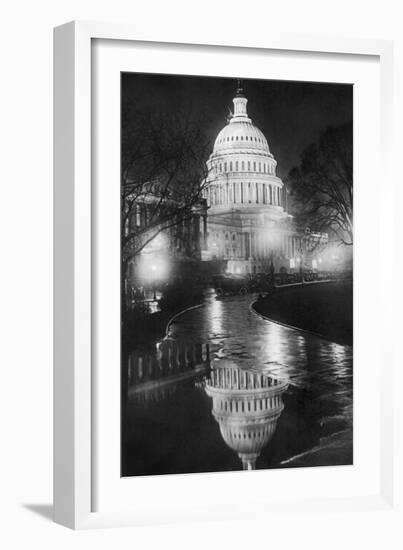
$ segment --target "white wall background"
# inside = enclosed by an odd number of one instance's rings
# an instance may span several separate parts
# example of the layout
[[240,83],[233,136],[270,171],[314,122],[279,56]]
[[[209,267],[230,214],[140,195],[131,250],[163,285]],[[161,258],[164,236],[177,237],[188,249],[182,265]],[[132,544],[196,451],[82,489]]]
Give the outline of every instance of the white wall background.
[[[208,26],[224,31],[227,26],[238,28],[241,33],[244,26],[267,32],[274,28],[278,31],[396,39],[396,132],[401,156],[402,146],[403,50],[403,20],[398,0],[373,3],[363,0],[339,0],[332,2],[321,0],[212,1],[186,2],[157,0],[141,3],[134,0],[71,0],[45,1],[14,0],[1,7],[1,82],[0,86],[1,192],[0,210],[1,260],[0,278],[1,354],[0,416],[1,420],[0,487],[1,524],[0,545],[4,549],[23,548],[105,548],[134,545],[138,548],[248,548],[252,547],[341,548],[400,548],[403,541],[395,513],[280,517],[263,525],[249,522],[242,524],[218,524],[131,529],[113,529],[94,532],[72,532],[55,525],[42,515],[51,515],[52,483],[52,114],[52,27],[73,19],[88,19],[131,22],[152,27],[158,39],[158,30],[168,25],[184,25],[198,29]],[[396,202],[402,204],[402,177],[399,171],[394,182],[397,189]],[[399,329],[391,323],[391,336],[398,339]],[[398,220],[397,230],[402,234],[402,223]],[[396,260],[400,260],[401,252],[396,249]]]

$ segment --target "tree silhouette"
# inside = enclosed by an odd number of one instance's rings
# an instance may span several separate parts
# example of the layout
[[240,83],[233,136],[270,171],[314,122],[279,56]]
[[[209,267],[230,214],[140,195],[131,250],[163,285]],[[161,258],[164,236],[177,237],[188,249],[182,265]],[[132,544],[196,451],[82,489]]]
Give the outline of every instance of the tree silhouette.
[[307,226],[316,231],[326,231],[333,235],[333,240],[346,245],[353,245],[353,168],[352,121],[337,127],[329,127],[321,136],[318,144],[311,144],[302,152],[300,165],[292,169],[286,179],[289,189],[296,220],[300,225]]
[[202,134],[200,121],[189,108],[167,113],[143,109],[134,98],[124,97],[122,101],[121,168],[121,243],[123,271],[127,268],[128,263],[137,255],[161,232],[191,218],[202,197],[203,184],[206,174],[206,159],[211,145]]

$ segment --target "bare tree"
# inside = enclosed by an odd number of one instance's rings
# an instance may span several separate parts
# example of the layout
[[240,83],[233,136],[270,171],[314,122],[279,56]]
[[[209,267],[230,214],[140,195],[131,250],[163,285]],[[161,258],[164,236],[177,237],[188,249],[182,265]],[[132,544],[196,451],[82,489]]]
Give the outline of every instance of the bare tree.
[[145,248],[159,233],[192,217],[194,210],[200,203],[206,171],[206,161],[210,144],[202,133],[202,126],[190,108],[164,113],[142,109],[132,97],[122,101],[121,204],[121,240],[123,271],[125,271],[129,262]]
[[334,240],[346,245],[353,245],[353,159],[352,136],[352,122],[336,127],[329,127],[321,136],[318,144],[312,144],[305,149],[301,156],[300,166],[291,170],[286,180],[289,187],[296,218],[301,225],[309,226],[317,231],[327,231],[334,236]]

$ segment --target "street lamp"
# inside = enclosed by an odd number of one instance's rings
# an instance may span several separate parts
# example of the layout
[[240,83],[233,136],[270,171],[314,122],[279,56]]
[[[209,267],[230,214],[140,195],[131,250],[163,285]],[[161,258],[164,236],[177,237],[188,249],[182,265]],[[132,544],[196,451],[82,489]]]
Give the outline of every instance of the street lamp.
[[301,284],[304,283],[303,270],[303,261],[302,256],[298,256],[296,259],[296,261],[299,267],[299,271],[301,282]]
[[269,253],[269,261],[270,259],[269,268],[271,284],[274,288],[275,272],[274,259],[275,251],[278,247],[280,240],[278,231],[276,231],[274,227],[270,227],[267,234],[267,243],[269,247],[270,252]]
[[[153,300],[155,301],[157,300],[156,293],[156,280],[155,275],[153,278],[152,276],[153,286]],[[157,270],[157,266],[154,264],[152,264],[151,267],[151,271],[155,274]]]
[[153,301],[157,301],[157,296],[156,294],[158,281],[162,281],[167,278],[169,271],[170,264],[167,256],[159,252],[147,252],[141,254],[140,260],[138,266],[138,281],[152,291]]

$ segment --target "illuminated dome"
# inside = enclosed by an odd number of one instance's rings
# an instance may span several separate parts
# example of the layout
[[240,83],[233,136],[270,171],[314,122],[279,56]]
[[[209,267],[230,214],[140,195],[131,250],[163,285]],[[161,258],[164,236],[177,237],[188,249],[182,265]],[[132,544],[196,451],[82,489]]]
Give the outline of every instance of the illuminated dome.
[[236,274],[267,273],[275,250],[277,259],[281,257],[276,249],[283,248],[284,262],[282,257],[274,268],[283,267],[290,249],[289,244],[290,239],[288,223],[292,218],[287,212],[287,195],[282,180],[276,175],[277,163],[270,149],[265,136],[252,122],[248,115],[247,108],[248,101],[239,82],[233,102],[234,106],[227,123],[217,136],[213,150],[207,161],[207,175],[202,184],[202,191],[207,207],[207,221],[205,229],[205,248],[202,252],[202,259],[207,261],[215,259],[227,261],[226,269],[228,273]]
[[219,133],[215,141],[213,152],[210,157],[210,161],[223,155],[241,154],[243,153],[273,158],[270,152],[267,141],[263,133],[253,124],[247,113],[247,98],[244,96],[243,89],[238,81],[238,88],[235,96],[233,100],[234,106],[234,112],[231,116],[228,123]]
[[237,93],[233,99],[234,108],[228,123],[219,133],[215,141],[213,150],[207,162],[208,175],[205,181],[204,196],[210,209],[210,214],[231,208],[238,211],[263,209],[267,214],[270,209],[273,219],[283,218],[285,213],[283,201],[283,182],[276,175],[276,169],[277,163],[270,151],[268,143],[263,133],[252,122],[247,113],[247,101],[240,83],[238,83]]
[[257,127],[253,125],[250,119],[234,115],[228,124],[219,133],[214,144],[213,154],[223,154],[243,151],[267,155],[271,155],[267,141],[264,135]]
[[220,427],[221,434],[226,444],[238,454],[245,470],[255,469],[256,461],[264,447],[269,443],[273,436],[280,416],[284,407],[281,395],[286,391],[288,384],[277,380],[263,374],[248,371],[241,369],[231,362],[226,360],[220,360],[212,372],[210,380],[206,382],[206,393],[213,399],[213,414]]

